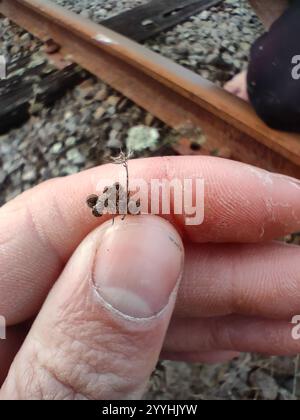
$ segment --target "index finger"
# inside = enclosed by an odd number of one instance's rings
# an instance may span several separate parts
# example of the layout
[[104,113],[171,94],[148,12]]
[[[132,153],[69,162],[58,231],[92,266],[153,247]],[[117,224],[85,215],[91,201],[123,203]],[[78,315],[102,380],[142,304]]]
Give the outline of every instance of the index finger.
[[[5,314],[9,324],[22,321],[33,315],[38,309],[50,288],[74,250],[87,234],[107,218],[93,218],[85,205],[86,196],[96,191],[96,186],[101,179],[117,180],[122,167],[114,165],[105,165],[66,178],[56,179],[45,183],[23,194],[0,209],[0,297],[0,313]],[[166,157],[129,161],[130,179],[142,179],[149,183],[153,179],[189,179],[204,178],[205,190],[204,223],[198,226],[186,226],[184,216],[171,214],[164,217],[177,226],[184,238],[196,242],[256,242],[275,238],[300,229],[300,182],[294,179],[266,172],[248,165],[217,158],[201,157]]]

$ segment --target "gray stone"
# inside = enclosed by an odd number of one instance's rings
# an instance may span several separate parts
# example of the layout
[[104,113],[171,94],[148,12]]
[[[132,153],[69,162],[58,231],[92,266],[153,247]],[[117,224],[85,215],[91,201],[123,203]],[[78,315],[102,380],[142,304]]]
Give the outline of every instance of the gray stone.
[[32,167],[31,168],[29,167],[30,168],[25,168],[23,172],[22,179],[25,182],[33,182],[36,178],[36,169]]
[[4,171],[0,169],[0,187],[1,185],[5,180],[7,176],[7,175]]
[[72,162],[72,163],[76,165],[80,165],[84,164],[85,160],[85,158],[80,152],[77,148],[73,148],[67,151],[67,160]]
[[50,153],[57,154],[58,154],[63,150],[63,146],[62,143],[55,143],[50,149]]
[[73,147],[76,143],[77,142],[76,137],[72,136],[70,137],[68,137],[65,142],[65,145],[68,147]]

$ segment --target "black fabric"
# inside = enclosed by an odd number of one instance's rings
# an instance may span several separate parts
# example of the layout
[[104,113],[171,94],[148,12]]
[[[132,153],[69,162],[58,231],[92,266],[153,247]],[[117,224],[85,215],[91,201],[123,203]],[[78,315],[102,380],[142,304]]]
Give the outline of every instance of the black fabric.
[[[300,62],[300,0],[295,0],[289,8],[272,26],[269,32],[260,37],[252,47],[248,76],[248,91],[250,100],[259,116],[270,126],[277,129],[288,131],[300,132],[300,79],[294,77],[300,75],[300,67],[296,64]],[[295,59],[298,55],[299,61]]]

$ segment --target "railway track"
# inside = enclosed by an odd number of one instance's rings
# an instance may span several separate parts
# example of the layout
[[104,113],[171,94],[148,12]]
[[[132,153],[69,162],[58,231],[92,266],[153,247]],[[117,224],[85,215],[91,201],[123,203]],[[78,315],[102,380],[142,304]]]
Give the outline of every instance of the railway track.
[[300,136],[276,131],[269,128],[258,118],[250,105],[233,96],[189,70],[149,50],[143,46],[101,25],[96,24],[61,7],[47,0],[0,0],[0,13],[33,34],[44,42],[56,46],[54,57],[59,64],[65,57],[69,61],[75,62],[101,79],[170,126],[179,130],[187,125],[202,129],[206,140],[203,146],[207,153],[226,147],[231,158],[259,166],[263,168],[300,178]]

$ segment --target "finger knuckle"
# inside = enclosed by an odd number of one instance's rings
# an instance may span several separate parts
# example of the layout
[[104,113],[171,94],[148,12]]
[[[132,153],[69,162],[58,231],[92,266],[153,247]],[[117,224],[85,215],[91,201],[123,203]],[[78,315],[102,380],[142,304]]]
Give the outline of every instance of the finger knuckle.
[[[92,339],[88,333],[82,333],[79,337],[75,335],[79,329],[70,327],[67,334],[62,335],[57,339],[43,343],[31,340],[30,347],[27,352],[26,363],[19,363],[14,370],[19,373],[15,377],[14,389],[18,399],[51,400],[83,400],[106,399],[112,396],[126,398],[126,396],[133,395],[138,386],[133,379],[128,366],[128,355],[122,345],[114,348],[112,344],[114,340],[110,333],[102,334],[100,339]],[[80,329],[86,332],[86,327]]]

